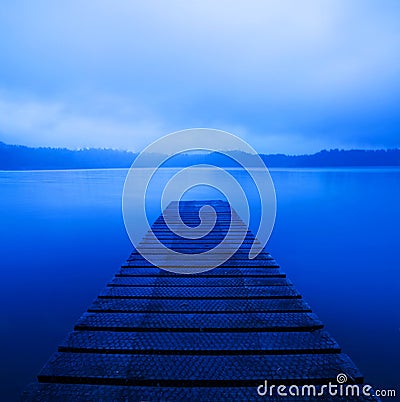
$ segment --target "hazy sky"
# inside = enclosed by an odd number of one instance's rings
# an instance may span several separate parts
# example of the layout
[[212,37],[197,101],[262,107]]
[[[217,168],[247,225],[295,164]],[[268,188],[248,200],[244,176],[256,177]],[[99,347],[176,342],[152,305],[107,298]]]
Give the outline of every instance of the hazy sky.
[[0,141],[37,146],[104,147],[139,150],[155,139],[170,132],[191,127],[214,127],[238,134],[261,152],[283,152],[294,153],[313,152],[323,148],[363,148],[400,147],[400,0],[225,1],[205,0],[194,1],[70,0],[62,2],[46,0],[29,1],[3,0],[0,7]]

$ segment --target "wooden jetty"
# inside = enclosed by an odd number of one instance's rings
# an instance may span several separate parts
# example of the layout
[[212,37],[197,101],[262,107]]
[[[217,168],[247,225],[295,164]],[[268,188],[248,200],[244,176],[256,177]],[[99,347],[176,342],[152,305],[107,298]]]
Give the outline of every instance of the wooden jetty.
[[[257,387],[267,380],[269,384],[314,384],[318,388],[329,382],[335,383],[338,373],[347,374],[348,383],[363,384],[363,377],[348,356],[342,353],[338,343],[323,329],[323,324],[304,300],[268,252],[264,251],[254,260],[248,258],[249,247],[256,238],[249,230],[240,249],[222,265],[206,272],[190,275],[168,272],[150,264],[135,250],[112,280],[79,320],[75,327],[38,375],[37,382],[30,385],[21,396],[24,401],[247,401],[263,399],[257,393]],[[214,200],[211,204],[217,212],[216,226],[205,238],[198,240],[183,239],[168,230],[162,214],[152,227],[152,231],[170,247],[188,253],[194,253],[212,248],[221,240],[226,230],[231,211],[228,203]],[[199,225],[198,211],[203,202],[180,202],[181,217],[189,225]],[[377,400],[372,397],[348,397],[314,398],[275,397],[278,401],[313,400]],[[231,215],[237,225],[243,224],[235,213]]]

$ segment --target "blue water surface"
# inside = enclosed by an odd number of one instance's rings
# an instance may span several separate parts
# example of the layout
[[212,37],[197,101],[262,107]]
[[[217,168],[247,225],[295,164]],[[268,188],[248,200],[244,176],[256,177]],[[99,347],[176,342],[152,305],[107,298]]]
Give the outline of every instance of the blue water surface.
[[[400,315],[399,311],[400,265],[400,169],[379,168],[375,169],[276,169],[271,171],[276,189],[278,210],[275,228],[267,247],[328,329],[362,371],[368,382],[379,388],[397,386],[400,369]],[[124,228],[121,210],[121,196],[126,170],[93,170],[0,172],[0,260],[2,279],[0,283],[0,333],[1,355],[0,400],[16,400],[24,387],[35,379],[37,373],[78,319],[128,256],[132,247]],[[236,170],[232,174],[243,181],[247,179],[243,172]],[[159,211],[156,207],[148,212],[152,220]],[[198,190],[197,196],[210,198],[210,194]],[[258,213],[256,201],[253,213]]]

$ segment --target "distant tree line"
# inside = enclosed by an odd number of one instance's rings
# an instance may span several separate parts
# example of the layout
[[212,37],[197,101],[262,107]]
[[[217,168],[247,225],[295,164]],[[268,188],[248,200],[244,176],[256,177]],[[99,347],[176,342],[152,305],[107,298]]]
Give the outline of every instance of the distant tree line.
[[[59,169],[117,168],[129,168],[137,156],[134,152],[106,149],[91,149],[71,150],[64,148],[53,148],[45,147],[37,148],[15,145],[8,145],[0,142],[0,170]],[[288,155],[282,154],[260,155],[268,167],[312,167],[379,166],[400,166],[400,149],[378,150],[335,150],[325,150],[309,155]],[[184,154],[176,156],[168,161],[164,166],[187,166],[195,164],[214,164],[221,166],[233,167],[238,165],[231,158],[217,153],[206,154]],[[144,165],[152,166],[155,155],[148,155]],[[247,161],[251,165],[253,156],[245,154]],[[231,152],[232,156],[239,156],[239,152]]]
[[0,170],[7,170],[52,169],[75,169],[98,168],[124,168],[130,166],[137,155],[127,151],[121,151],[109,149],[91,149],[71,150],[64,148],[52,148],[46,147],[34,148],[17,145],[8,145],[0,142]]
[[323,150],[317,153],[309,155],[286,155],[282,154],[266,155],[261,156],[268,167],[326,167],[379,166],[400,166],[400,149],[376,150],[343,150],[335,149],[333,150]]

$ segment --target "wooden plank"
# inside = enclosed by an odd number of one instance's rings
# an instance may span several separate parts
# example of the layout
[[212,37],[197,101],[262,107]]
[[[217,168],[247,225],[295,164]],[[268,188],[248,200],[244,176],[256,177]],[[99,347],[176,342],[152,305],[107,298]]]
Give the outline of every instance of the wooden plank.
[[65,353],[57,352],[38,375],[39,381],[43,382],[76,383],[143,386],[173,386],[177,387],[190,386],[257,386],[267,378],[271,383],[302,384],[312,384],[335,380],[338,373],[346,372],[353,381],[359,383],[363,381],[362,375],[355,367],[351,360],[344,354],[260,355],[220,355],[216,356],[186,355],[173,354],[165,355],[110,354],[92,353]]
[[124,299],[120,298],[114,299],[107,299],[97,298],[87,311],[92,312],[118,312],[135,313],[140,312],[144,313],[149,311],[163,313],[163,312],[176,313],[200,313],[214,314],[222,312],[226,313],[263,312],[311,312],[310,306],[302,299],[238,299],[215,299],[211,300],[197,299],[188,299],[184,300],[180,299]]
[[257,313],[251,312],[232,314],[221,313],[217,314],[197,313],[198,314],[178,313],[165,313],[151,312],[130,314],[116,313],[106,313],[98,312],[96,313],[84,313],[75,326],[75,330],[101,330],[124,331],[171,331],[212,332],[242,332],[261,331],[312,331],[323,327],[322,323],[315,314],[306,312],[296,313],[292,312],[286,313]]
[[243,277],[229,278],[225,277],[217,278],[188,277],[187,275],[184,277],[159,277],[153,278],[143,277],[139,278],[135,277],[114,277],[112,281],[107,286],[149,287],[244,287],[246,288],[258,286],[286,286],[292,284],[285,278],[253,278]]
[[200,354],[207,355],[212,354],[216,355],[223,354],[293,354],[316,353],[340,353],[340,347],[328,333],[322,330],[318,330],[311,332],[234,332],[228,333],[224,332],[212,333],[184,332],[125,332],[103,331],[76,331],[71,333],[60,346],[59,351],[67,352],[98,353],[143,354],[147,353],[166,354],[176,353],[183,354]]
[[262,287],[251,287],[247,288],[243,287],[237,288],[224,287],[180,288],[174,288],[144,287],[140,288],[130,287],[108,287],[100,293],[99,297],[104,298],[135,298],[139,299],[143,298],[162,299],[241,299],[296,298],[301,298],[301,296],[293,286],[266,286]]
[[[272,277],[281,278],[285,278],[286,274],[282,272],[276,267],[271,268],[255,267],[248,268],[234,267],[217,267],[212,270],[196,274],[196,278],[251,278],[267,278]],[[122,276],[129,277],[178,277],[188,278],[188,274],[178,274],[174,272],[170,272],[154,267],[129,267],[125,268],[121,268],[116,277]]]
[[[56,401],[60,402],[79,401],[91,402],[108,401],[116,401],[120,402],[133,401],[155,401],[159,402],[172,401],[185,401],[208,402],[213,401],[224,402],[262,400],[257,394],[255,386],[247,387],[198,387],[128,386],[98,385],[54,383],[36,383],[31,385],[24,393],[23,398],[24,402],[41,402]],[[316,402],[322,400],[336,402],[369,402],[378,400],[373,396],[348,396],[327,398],[323,399],[321,397],[305,396],[301,398],[301,402]],[[273,399],[274,402],[294,402],[294,397],[288,397],[280,396]],[[316,386],[316,392],[320,391],[321,386]]]

